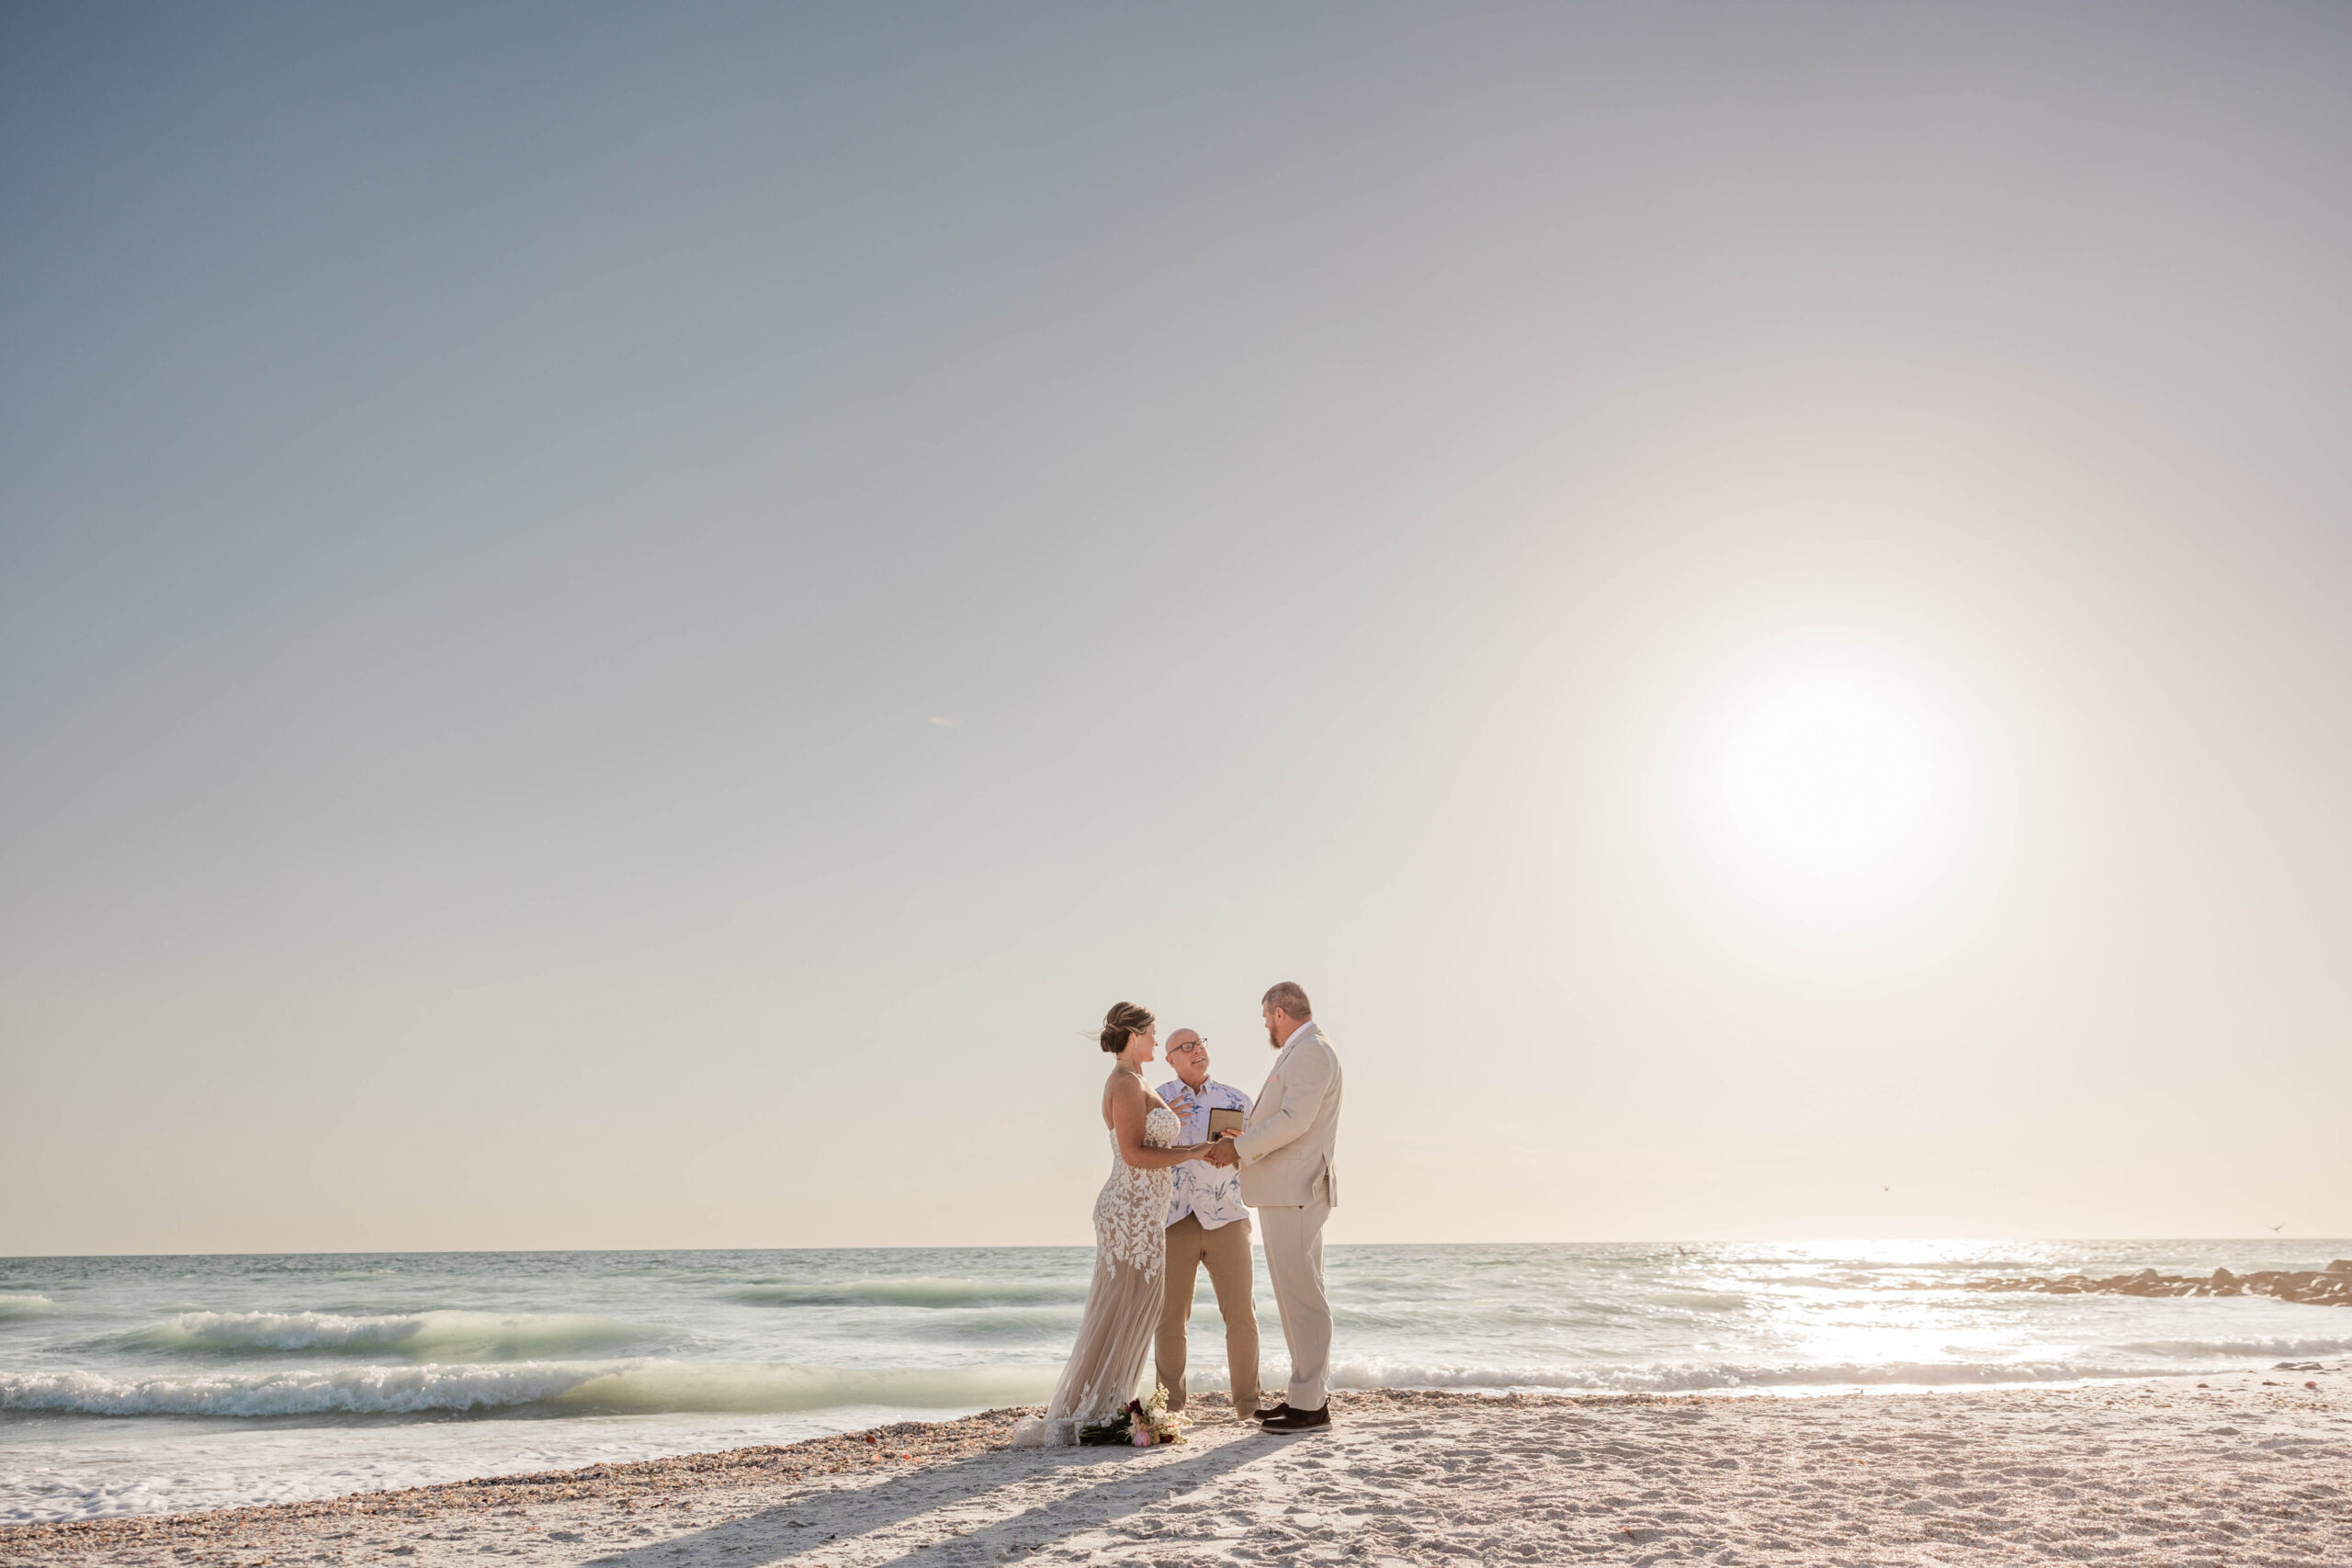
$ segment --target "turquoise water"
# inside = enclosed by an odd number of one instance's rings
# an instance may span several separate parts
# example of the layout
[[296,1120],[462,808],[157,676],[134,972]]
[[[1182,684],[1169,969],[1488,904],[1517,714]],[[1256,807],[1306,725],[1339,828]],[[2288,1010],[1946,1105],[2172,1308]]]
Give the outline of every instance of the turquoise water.
[[[1043,1400],[1075,1332],[1091,1260],[1085,1247],[0,1259],[0,1521],[68,1517],[335,1495],[352,1490],[794,1438],[891,1420]],[[1333,1247],[1329,1257],[1338,1385],[1546,1391],[1815,1393],[1851,1388],[1946,1387],[2211,1371],[2352,1350],[2352,1311],[2250,1298],[2166,1300],[1983,1294],[1952,1288],[1985,1273],[2323,1267],[2352,1243],[1837,1243],[1805,1245]],[[1222,1337],[1205,1285],[1193,1327],[1195,1387],[1223,1387]],[[1268,1387],[1283,1379],[1282,1339],[1260,1269]]]

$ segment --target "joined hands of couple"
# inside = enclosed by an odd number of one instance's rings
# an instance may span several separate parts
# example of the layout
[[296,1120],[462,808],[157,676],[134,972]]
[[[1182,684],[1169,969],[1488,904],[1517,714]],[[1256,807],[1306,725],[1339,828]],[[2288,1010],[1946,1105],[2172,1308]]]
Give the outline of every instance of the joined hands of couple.
[[[1231,1142],[1240,1134],[1229,1130],[1206,1145],[1195,1145],[1204,1150],[1197,1156],[1215,1167],[1224,1168],[1235,1167],[1238,1162],[1238,1154]],[[1163,1095],[1163,1101],[1180,1119],[1188,1117],[1194,1108],[1194,1102],[1190,1093],[1180,1090],[1172,1100]]]

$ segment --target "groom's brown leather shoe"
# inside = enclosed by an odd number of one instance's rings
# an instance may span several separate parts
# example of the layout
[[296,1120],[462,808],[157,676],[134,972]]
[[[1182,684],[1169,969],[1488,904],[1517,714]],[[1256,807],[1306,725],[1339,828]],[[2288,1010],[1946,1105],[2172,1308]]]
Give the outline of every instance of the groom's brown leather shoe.
[[1290,1414],[1290,1408],[1285,1401],[1281,1401],[1271,1406],[1255,1411],[1249,1418],[1262,1421]]
[[1327,1428],[1331,1425],[1328,1406],[1311,1411],[1290,1410],[1285,1404],[1281,1414],[1270,1416],[1261,1424],[1261,1430],[1268,1432],[1297,1432]]

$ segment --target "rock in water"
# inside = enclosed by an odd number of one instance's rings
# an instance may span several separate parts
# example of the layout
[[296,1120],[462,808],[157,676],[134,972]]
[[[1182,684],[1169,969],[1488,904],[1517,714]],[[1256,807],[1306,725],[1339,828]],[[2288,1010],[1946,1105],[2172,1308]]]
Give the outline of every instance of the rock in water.
[[2134,1274],[2095,1279],[2077,1272],[2056,1278],[1996,1279],[1970,1281],[1961,1288],[1984,1291],[2042,1292],[2055,1294],[2102,1293],[2143,1296],[2199,1295],[2218,1297],[2253,1294],[2312,1304],[2352,1305],[2352,1260],[2337,1260],[2325,1271],[2267,1269],[2239,1277],[2225,1268],[2216,1268],[2209,1277],[2168,1276],[2148,1268]]

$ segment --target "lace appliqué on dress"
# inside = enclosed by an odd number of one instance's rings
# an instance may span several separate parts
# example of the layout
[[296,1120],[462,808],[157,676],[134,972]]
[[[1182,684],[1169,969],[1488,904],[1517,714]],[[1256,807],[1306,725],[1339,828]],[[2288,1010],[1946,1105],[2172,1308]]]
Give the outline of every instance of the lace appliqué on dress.
[[[1100,1260],[1157,1275],[1164,1267],[1166,1217],[1171,1196],[1172,1176],[1168,1169],[1141,1169],[1129,1166],[1119,1154],[1115,1132],[1112,1135],[1114,1163],[1111,1174],[1098,1198],[1093,1216]],[[1143,1137],[1146,1147],[1171,1147],[1182,1123],[1165,1106],[1154,1106],[1147,1114]]]

